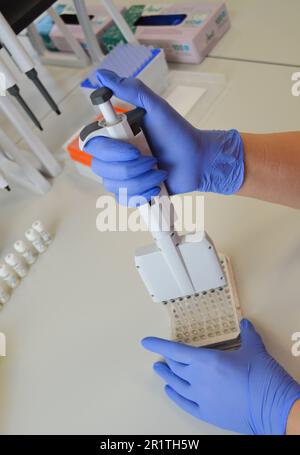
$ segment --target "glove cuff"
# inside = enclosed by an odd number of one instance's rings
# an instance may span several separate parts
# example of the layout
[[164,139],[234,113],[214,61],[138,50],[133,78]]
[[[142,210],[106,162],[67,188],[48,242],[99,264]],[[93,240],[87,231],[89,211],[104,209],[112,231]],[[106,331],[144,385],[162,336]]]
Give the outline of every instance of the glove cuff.
[[209,177],[205,183],[205,188],[200,188],[201,191],[207,191],[227,195],[235,194],[241,187],[244,181],[244,145],[241,136],[237,130],[233,129],[226,131],[217,131],[217,143],[214,144],[214,147],[218,147],[218,151],[211,165],[211,171]]
[[296,401],[300,399],[300,387],[298,386],[299,389],[297,393],[289,398],[286,403],[284,409],[282,413],[282,418],[279,433],[281,435],[285,435],[286,433],[287,421],[292,407]]

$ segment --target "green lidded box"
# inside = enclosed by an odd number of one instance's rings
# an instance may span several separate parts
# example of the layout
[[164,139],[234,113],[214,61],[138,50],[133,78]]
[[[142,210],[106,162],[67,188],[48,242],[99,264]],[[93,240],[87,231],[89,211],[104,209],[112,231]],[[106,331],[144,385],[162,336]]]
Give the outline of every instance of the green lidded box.
[[[113,25],[107,29],[102,36],[101,41],[104,53],[109,53],[117,44],[121,43],[125,43],[127,42],[116,25]],[[136,28],[134,25],[135,21],[141,17],[144,10],[145,5],[133,5],[126,10],[123,14],[124,19],[125,19],[133,33],[135,32]]]

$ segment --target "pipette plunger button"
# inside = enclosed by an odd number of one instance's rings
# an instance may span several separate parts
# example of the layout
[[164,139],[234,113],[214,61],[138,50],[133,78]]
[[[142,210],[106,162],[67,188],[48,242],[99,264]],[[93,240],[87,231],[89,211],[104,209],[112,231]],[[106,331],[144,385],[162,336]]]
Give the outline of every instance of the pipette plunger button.
[[110,100],[113,95],[113,92],[107,87],[101,87],[92,92],[92,93],[90,96],[91,100],[93,105],[97,105],[102,104]]

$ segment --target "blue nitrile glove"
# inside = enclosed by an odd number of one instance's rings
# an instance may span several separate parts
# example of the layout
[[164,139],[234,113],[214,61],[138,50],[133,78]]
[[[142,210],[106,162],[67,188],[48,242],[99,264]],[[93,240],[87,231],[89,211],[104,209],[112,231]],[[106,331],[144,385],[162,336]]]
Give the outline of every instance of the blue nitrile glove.
[[[170,194],[184,193],[197,190],[205,192],[214,192],[224,194],[232,194],[237,192],[243,183],[244,175],[244,156],[243,143],[240,135],[236,130],[222,131],[203,131],[194,127],[175,111],[170,105],[137,79],[131,78],[122,78],[108,70],[102,70],[97,72],[100,84],[109,87],[117,97],[145,109],[146,113],[144,117],[143,128],[152,151],[157,160],[142,156],[136,148],[122,141],[102,137],[91,139],[84,150],[93,156],[92,169],[95,173],[103,178],[105,188],[117,195],[119,188],[126,188],[129,195],[142,195],[149,199],[159,193],[159,184],[166,179],[166,184]],[[153,169],[157,163],[159,170]]]
[[288,374],[267,352],[262,341],[250,321],[244,319],[241,323],[241,330],[242,346],[236,351],[226,351],[191,347],[183,344],[151,337],[142,340],[142,344],[146,349],[164,356],[167,363],[159,362],[154,363],[154,371],[167,382],[165,389],[168,396],[180,407],[187,412],[198,418],[223,428],[245,434],[285,434],[288,414],[294,402],[300,398],[300,386]]

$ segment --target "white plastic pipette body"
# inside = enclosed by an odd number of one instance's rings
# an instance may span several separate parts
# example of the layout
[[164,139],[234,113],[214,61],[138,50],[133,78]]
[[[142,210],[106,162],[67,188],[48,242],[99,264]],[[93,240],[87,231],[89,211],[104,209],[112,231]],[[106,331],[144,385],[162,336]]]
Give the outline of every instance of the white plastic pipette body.
[[1,50],[0,52],[0,73],[2,73],[4,75],[5,79],[5,88],[6,90],[17,84],[13,74],[8,67],[1,58]]
[[12,56],[16,64],[17,64],[21,71],[25,73],[33,68],[34,68],[34,63],[32,59],[21,43],[16,35],[1,12],[0,13],[0,40],[5,46],[8,50]]
[[61,170],[61,166],[60,165],[53,156],[36,134],[35,134],[27,124],[23,117],[19,112],[12,101],[6,96],[0,98],[0,107],[11,122],[13,126],[17,129],[31,149],[38,158],[44,167],[47,172],[51,177],[55,177],[60,174]]
[[[0,128],[0,142],[1,146],[5,151],[19,166],[22,170],[23,176],[27,178],[32,184],[40,193],[44,194],[50,190],[51,186],[47,179],[37,170],[27,157],[25,153],[20,150],[17,146]],[[34,157],[34,155],[31,156]]]
[[[176,243],[176,237],[175,233],[172,229],[170,217],[170,210],[165,214],[163,202],[161,205],[155,201],[153,205],[147,204],[142,205],[138,208],[146,224],[149,227],[159,249],[160,249],[167,264],[178,284],[183,296],[194,294],[195,290],[186,268],[180,252]],[[117,115],[112,105],[110,100],[98,106],[104,117],[106,123],[106,127],[111,137],[122,139],[132,139],[135,137],[128,123],[126,116],[122,115]],[[142,132],[140,132],[143,136],[143,153],[152,154]],[[164,184],[162,184],[160,196],[168,197],[168,193]],[[168,218],[163,226],[162,219]],[[169,226],[169,229],[164,230],[164,226]],[[123,129],[119,126],[123,124]]]

